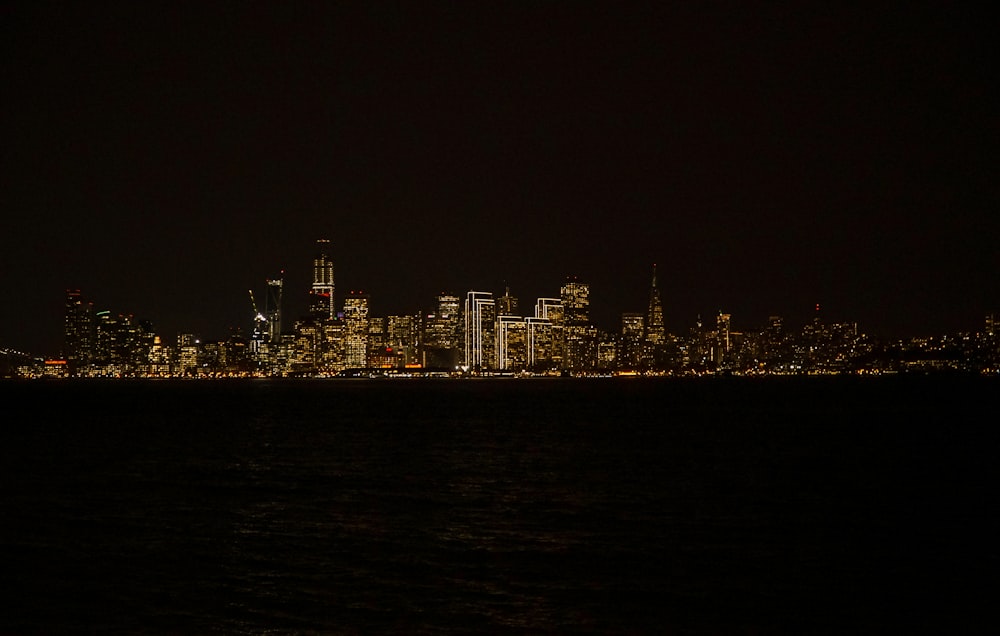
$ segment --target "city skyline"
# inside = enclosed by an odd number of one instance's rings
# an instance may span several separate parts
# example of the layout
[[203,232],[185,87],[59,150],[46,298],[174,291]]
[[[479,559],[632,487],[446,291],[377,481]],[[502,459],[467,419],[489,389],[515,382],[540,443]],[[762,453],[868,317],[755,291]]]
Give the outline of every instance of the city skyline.
[[567,275],[590,282],[596,322],[611,330],[623,312],[644,312],[649,304],[648,271],[656,263],[667,332],[682,333],[696,319],[724,310],[740,325],[759,326],[773,313],[802,325],[818,302],[831,320],[851,320],[883,339],[971,331],[1000,304],[1000,198],[996,181],[1000,132],[995,40],[980,9],[920,3],[744,5],[736,3],[396,4],[188,5],[49,5],[5,3],[0,78],[3,87],[0,260],[4,289],[0,345],[48,355],[60,346],[63,289],[82,289],[110,309],[150,318],[165,332],[210,333],[245,324],[251,311],[246,289],[282,275],[290,304],[317,281],[302,252],[321,234],[331,241],[337,296],[354,289],[371,292],[372,311],[382,316],[425,310],[439,291],[511,290],[525,302],[549,295]]
[[[659,273],[656,263],[651,265],[647,308],[639,313],[630,309],[617,312],[611,324],[594,318],[601,303],[591,304],[591,284],[574,276],[566,276],[555,297],[518,298],[505,283],[502,295],[481,285],[467,291],[443,290],[427,300],[426,307],[393,314],[372,311],[372,293],[362,290],[343,291],[339,300],[335,294],[336,282],[331,240],[323,238],[313,242],[312,283],[303,289],[286,289],[285,269],[276,277],[262,281],[263,289],[249,289],[244,323],[219,327],[207,333],[182,327],[168,333],[159,328],[155,317],[137,315],[126,308],[110,308],[80,289],[67,289],[64,296],[87,305],[95,316],[126,318],[129,322],[147,325],[166,347],[185,340],[220,341],[237,337],[250,341],[275,342],[300,330],[302,323],[334,321],[347,324],[353,314],[380,320],[408,317],[421,321],[420,330],[428,327],[421,322],[432,319],[439,312],[444,298],[454,298],[453,312],[459,317],[465,341],[456,346],[464,352],[463,361],[478,365],[497,356],[503,319],[512,317],[530,324],[531,320],[549,322],[551,307],[557,307],[557,323],[584,325],[593,329],[595,338],[627,336],[638,325],[640,340],[658,348],[672,339],[710,330],[714,321],[725,321],[725,330],[764,331],[777,320],[794,332],[812,322],[850,324],[861,336],[868,337],[867,329],[848,317],[830,320],[817,302],[806,322],[792,323],[781,312],[770,312],[766,318],[754,323],[738,317],[734,324],[732,313],[721,307],[715,312],[692,316],[684,330],[670,330],[666,326],[658,281]],[[990,312],[975,326],[953,333],[923,333],[914,337],[931,338],[964,334],[991,334],[996,313]],[[65,357],[70,326],[64,313],[59,352],[41,352],[0,345],[2,349],[51,358]],[[490,336],[485,339],[481,334],[487,328]],[[257,297],[263,298],[263,305],[257,306]],[[303,262],[309,261],[303,251]]]
[[[169,343],[183,336],[215,341],[239,335],[251,339],[258,330],[273,338],[292,331],[295,323],[306,320],[344,319],[351,298],[365,297],[365,316],[384,318],[398,316],[426,317],[434,313],[435,304],[442,295],[453,295],[460,300],[474,295],[490,303],[492,320],[503,314],[524,317],[545,315],[544,302],[560,303],[560,299],[543,295],[530,298],[512,294],[511,286],[504,280],[503,295],[488,285],[475,285],[467,290],[441,290],[427,297],[423,306],[400,312],[371,311],[373,305],[400,306],[391,299],[382,299],[365,289],[342,290],[339,298],[335,295],[336,279],[333,273],[336,268],[330,239],[314,240],[310,282],[295,290],[287,285],[288,270],[280,270],[276,276],[258,282],[258,288],[251,287],[243,298],[245,306],[243,320],[235,324],[219,325],[206,331],[178,326],[163,331],[155,316],[140,315],[125,308],[111,307],[85,290],[69,288],[62,293],[80,297],[92,305],[95,312],[125,317],[152,325],[155,333]],[[551,293],[581,285],[585,290],[586,297],[579,322],[590,324],[601,333],[614,335],[627,331],[628,315],[659,316],[659,322],[651,322],[651,342],[662,345],[666,336],[681,336],[709,324],[722,314],[730,321],[733,314],[725,305],[684,318],[666,321],[658,280],[660,274],[656,263],[651,263],[647,282],[648,306],[639,311],[639,304],[618,311],[590,301],[591,285],[577,276],[565,276],[563,282],[546,289]],[[869,333],[865,326],[849,316],[836,316],[831,320],[820,303],[814,303],[807,314],[800,309],[794,314],[804,316],[801,320],[788,320],[788,313],[773,311],[757,318],[737,316],[735,327],[750,330],[764,329],[776,317],[795,330],[816,319],[854,324],[864,333]],[[902,336],[877,337],[882,340],[944,336],[981,332],[985,320],[996,314],[990,311],[974,320],[967,328],[941,333],[924,332]],[[55,357],[64,354],[65,325],[63,314],[59,314],[58,348],[52,351],[35,351],[0,342],[0,347],[36,356]],[[492,306],[505,300],[514,301],[504,312]],[[198,324],[209,324],[211,316],[202,316]],[[571,318],[575,309],[559,306]],[[667,327],[675,323],[684,324],[679,330]],[[305,263],[310,260],[303,250],[301,261]],[[523,311],[517,311],[518,300],[522,303]],[[264,299],[262,305],[257,304],[257,297]],[[478,309],[474,308],[471,313],[478,315]],[[302,276],[293,276],[297,282]]]
[[416,314],[379,316],[372,313],[369,293],[352,290],[344,294],[340,312],[336,310],[334,265],[329,239],[316,240],[312,284],[306,293],[307,309],[296,316],[285,314],[284,278],[268,279],[263,312],[249,289],[253,329],[231,328],[225,338],[187,332],[163,334],[152,321],[103,309],[79,290],[66,290],[64,312],[64,348],[59,358],[31,359],[22,352],[3,349],[2,377],[117,378],[349,377],[520,377],[648,375],[664,376],[739,375],[754,376],[957,372],[995,375],[1000,361],[996,314],[985,315],[981,331],[886,342],[870,337],[853,322],[825,322],[817,304],[812,321],[802,326],[787,324],[782,316],[773,315],[759,328],[744,329],[722,310],[682,335],[665,331],[656,264],[652,267],[647,312],[621,312],[618,328],[606,329],[593,322],[590,285],[574,277],[568,277],[555,297],[538,297],[534,303],[521,303],[506,285],[502,295],[473,289],[463,295],[438,293],[433,310]]

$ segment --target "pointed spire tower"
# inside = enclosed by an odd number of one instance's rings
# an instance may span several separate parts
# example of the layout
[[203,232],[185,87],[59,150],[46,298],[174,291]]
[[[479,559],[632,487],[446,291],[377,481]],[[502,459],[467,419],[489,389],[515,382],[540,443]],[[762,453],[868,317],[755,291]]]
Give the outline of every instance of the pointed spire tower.
[[647,342],[654,345],[659,345],[664,344],[666,340],[662,306],[657,284],[656,266],[654,263],[647,319],[646,324],[647,329],[646,338]]

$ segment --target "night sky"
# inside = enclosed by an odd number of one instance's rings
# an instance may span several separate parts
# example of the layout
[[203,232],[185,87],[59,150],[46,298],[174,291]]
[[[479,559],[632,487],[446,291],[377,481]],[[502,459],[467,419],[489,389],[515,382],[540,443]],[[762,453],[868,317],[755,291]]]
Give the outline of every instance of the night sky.
[[332,240],[338,298],[353,289],[369,292],[373,316],[428,311],[437,293],[512,289],[526,314],[537,296],[554,296],[569,275],[590,283],[593,315],[601,327],[617,329],[620,312],[645,310],[652,263],[658,268],[667,331],[680,334],[722,310],[732,315],[734,329],[755,329],[777,314],[792,328],[809,319],[817,302],[826,321],[858,321],[861,331],[884,338],[979,330],[986,312],[1000,311],[1000,109],[995,22],[967,5],[954,3],[484,2],[3,3],[0,9],[2,113],[0,345],[53,356],[61,347],[64,291],[77,287],[100,308],[149,320],[169,340],[177,330],[224,338],[232,326],[251,328],[250,288],[262,297],[265,280],[285,272],[285,320],[304,313],[316,238]]

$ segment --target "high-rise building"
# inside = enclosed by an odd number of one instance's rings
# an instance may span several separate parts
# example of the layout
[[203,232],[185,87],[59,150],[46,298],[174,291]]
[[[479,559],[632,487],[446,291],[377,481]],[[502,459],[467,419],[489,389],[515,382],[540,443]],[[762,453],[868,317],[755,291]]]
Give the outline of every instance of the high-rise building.
[[268,279],[265,309],[264,315],[267,323],[267,339],[271,344],[276,344],[280,341],[282,328],[281,311],[283,288],[283,278],[276,279]]
[[369,300],[368,295],[362,292],[351,292],[344,300],[344,320],[346,329],[345,338],[345,361],[348,368],[363,368],[367,366],[367,353],[369,334]]
[[560,325],[563,323],[564,313],[563,307],[561,299],[555,298],[538,298],[536,302],[535,311],[535,317],[548,319],[554,324]]
[[522,370],[527,366],[528,360],[526,329],[526,324],[523,317],[510,315],[501,315],[496,318],[497,360],[496,368],[503,371],[511,371]]
[[472,370],[485,370],[494,368],[495,360],[495,328],[496,310],[495,301],[491,292],[468,291],[464,307],[465,329],[465,349],[464,364]]
[[560,297],[563,308],[565,350],[562,361],[564,368],[576,370],[594,368],[597,362],[597,331],[595,326],[591,324],[589,314],[590,294],[589,285],[572,278],[560,288]]
[[74,373],[81,367],[90,363],[94,355],[96,330],[93,304],[85,300],[79,290],[67,290],[66,295],[64,326],[64,353],[70,373]]
[[555,356],[554,345],[554,326],[548,318],[533,316],[525,318],[526,334],[527,366],[533,370],[538,371],[546,371],[558,366]]
[[310,315],[317,319],[331,319],[335,318],[334,283],[334,272],[333,263],[330,257],[330,241],[326,239],[318,239],[316,244],[317,254],[313,261],[313,280],[310,292]]
[[729,356],[732,344],[731,337],[731,315],[720,311],[717,316],[716,321],[716,330],[715,345],[713,349],[713,361],[717,364],[721,364],[726,361]]
[[645,361],[643,340],[646,330],[645,315],[641,313],[630,313],[622,313],[622,321],[619,351],[616,356],[617,363],[623,367],[636,369],[644,365]]
[[560,289],[560,298],[563,309],[566,325],[584,325],[590,322],[589,311],[589,284],[580,282],[574,277],[566,282]]
[[404,365],[417,365],[421,362],[419,356],[420,346],[420,324],[419,315],[392,315],[387,317],[387,346],[403,358]]
[[512,316],[517,315],[518,299],[510,295],[510,290],[509,286],[505,286],[505,294],[496,300],[497,310],[497,316]]
[[648,310],[646,320],[646,340],[653,345],[661,345],[665,343],[666,339],[662,305],[657,283],[656,265],[654,263]]
[[464,354],[462,341],[461,304],[458,296],[442,293],[436,297],[437,305],[436,310],[424,317],[423,336],[421,344],[421,363],[426,367],[441,367],[452,369],[462,362]]
[[537,298],[535,309],[535,317],[549,321],[549,327],[541,329],[542,336],[539,345],[543,348],[533,354],[531,364],[536,367],[555,368],[562,367],[565,354],[565,347],[564,308],[560,298]]

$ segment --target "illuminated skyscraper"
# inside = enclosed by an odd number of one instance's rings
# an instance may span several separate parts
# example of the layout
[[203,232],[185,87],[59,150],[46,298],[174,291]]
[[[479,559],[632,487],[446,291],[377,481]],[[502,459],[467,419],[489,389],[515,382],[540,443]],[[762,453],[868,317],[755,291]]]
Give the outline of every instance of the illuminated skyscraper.
[[443,367],[452,369],[464,361],[463,331],[460,320],[461,312],[461,302],[458,296],[442,293],[436,297],[437,305],[436,310],[425,317],[423,327],[423,340],[421,344],[422,365],[432,367]]
[[[529,363],[535,368],[541,368],[548,369],[561,367],[565,352],[564,309],[560,298],[537,298],[534,319],[529,321]],[[532,325],[537,321],[544,321],[538,323],[537,328]]]
[[527,350],[526,329],[526,324],[523,317],[510,315],[501,315],[497,317],[496,327],[497,349],[497,369],[506,371],[521,370],[527,365],[529,355]]
[[333,263],[329,256],[330,240],[320,238],[317,242],[317,254],[313,262],[313,281],[310,293],[310,312],[313,317],[319,319],[331,319],[335,318],[334,285],[334,274]]
[[518,299],[511,296],[509,286],[505,286],[505,292],[503,296],[496,300],[497,310],[497,316],[512,316],[517,315]]
[[533,370],[538,371],[548,370],[554,366],[553,333],[553,325],[549,319],[535,316],[525,318],[526,337],[527,366]]
[[367,294],[352,291],[344,300],[344,319],[346,328],[345,341],[345,361],[348,368],[363,368],[367,366],[367,351],[369,336],[369,300]]
[[646,340],[653,345],[660,345],[664,344],[666,339],[662,306],[657,284],[656,265],[654,264],[648,311],[646,319]]
[[578,282],[575,277],[565,283],[560,290],[560,298],[563,309],[566,325],[584,325],[589,323],[589,284]]
[[630,313],[622,313],[622,325],[619,351],[616,356],[618,364],[625,368],[637,369],[644,365],[644,344],[643,340],[645,329],[645,316],[641,313]]
[[589,285],[573,278],[565,283],[560,290],[560,297],[563,309],[565,347],[562,363],[564,368],[577,370],[593,368],[597,362],[597,329],[590,323],[589,308]]
[[282,327],[281,320],[281,311],[283,288],[283,278],[267,279],[267,291],[265,309],[264,315],[267,322],[267,329],[268,341],[273,344],[277,344],[280,340]]
[[488,292],[468,291],[464,307],[465,329],[465,352],[464,361],[465,365],[474,370],[481,370],[492,369],[495,364],[495,330],[496,308],[492,293]]
[[728,359],[731,348],[731,315],[720,311],[717,316],[716,321],[715,343],[714,344],[712,358],[715,363],[721,365]]
[[66,295],[64,331],[64,349],[63,354],[67,361],[71,373],[75,373],[78,368],[90,363],[94,355],[96,328],[93,304],[84,300],[79,290],[67,290]]

